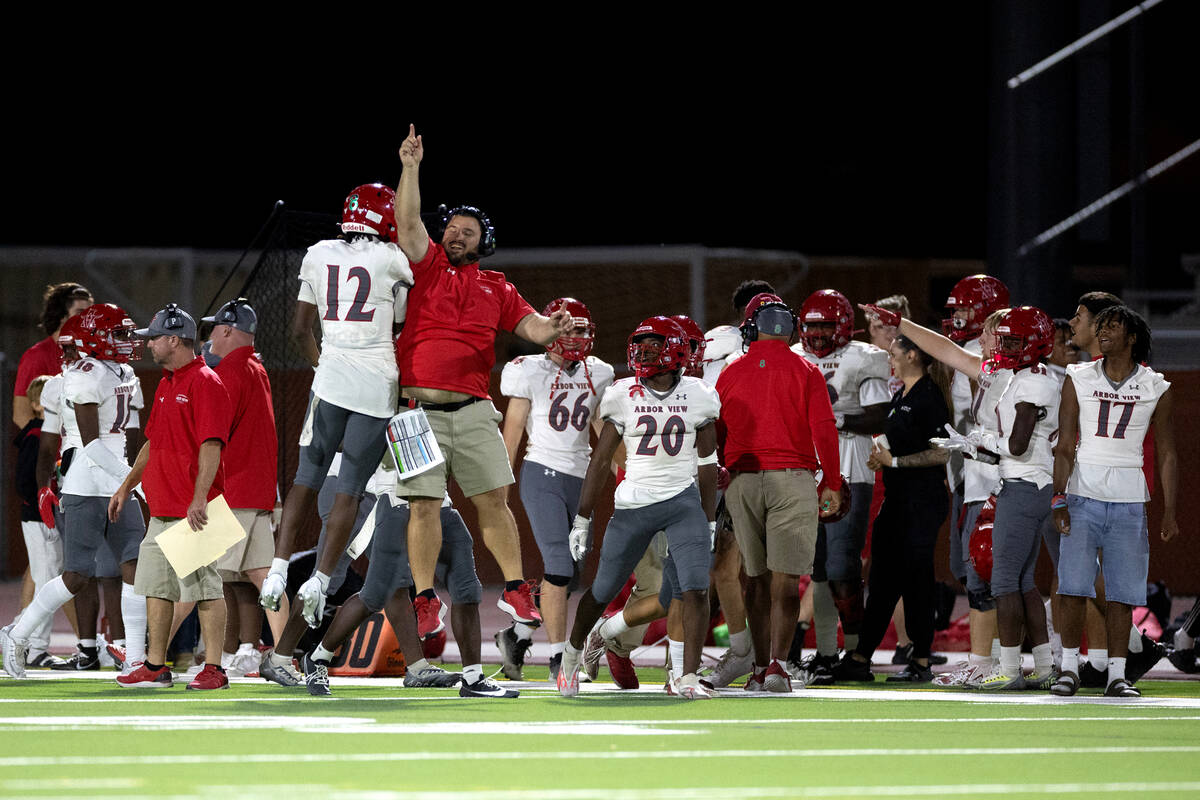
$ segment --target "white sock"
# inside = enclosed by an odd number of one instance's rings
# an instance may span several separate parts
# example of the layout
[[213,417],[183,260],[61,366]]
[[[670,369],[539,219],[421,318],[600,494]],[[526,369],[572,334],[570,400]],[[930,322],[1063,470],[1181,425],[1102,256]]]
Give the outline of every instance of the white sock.
[[676,680],[682,677],[683,673],[684,649],[684,642],[668,639],[668,646],[671,659],[671,677]]
[[828,582],[819,582],[813,581],[810,585],[810,590],[814,592],[813,598],[814,604],[814,615],[813,624],[818,654],[830,656],[837,654],[837,632],[839,617]]
[[1021,654],[1019,645],[1010,647],[1001,645],[1000,664],[1002,674],[1010,678],[1021,676]]
[[251,654],[253,653],[258,649],[254,643],[244,642],[240,642],[237,652],[239,654]]
[[273,651],[270,657],[272,664],[276,666],[283,666],[291,668],[293,665],[293,660],[291,657],[282,655],[276,651]]
[[518,622],[514,622],[513,628],[518,640],[525,641],[531,640],[533,633],[536,629],[536,627],[532,627],[524,623]]
[[1089,649],[1088,656],[1088,663],[1094,668],[1099,671],[1103,671],[1107,668],[1109,660],[1107,649]]
[[1185,629],[1181,628],[1174,633],[1174,646],[1176,650],[1181,650],[1194,649],[1195,643],[1195,639],[1187,633]]
[[599,630],[600,636],[607,640],[614,639],[630,629],[624,618],[623,613],[614,615],[606,620],[601,626]]
[[990,655],[982,656],[971,653],[968,659],[968,664],[973,667],[977,667],[989,670],[995,665],[995,661]]
[[1078,675],[1079,669],[1079,647],[1072,648],[1064,647],[1062,655],[1062,664],[1061,668],[1063,672],[1072,672]]
[[421,670],[427,669],[430,665],[428,661],[424,658],[423,658],[407,666],[407,670],[418,674]]
[[1128,653],[1142,653],[1143,647],[1141,631],[1135,627],[1131,627],[1128,644]]
[[750,634],[748,629],[743,629],[741,632],[730,634],[730,648],[735,654],[744,655],[750,653],[752,645]]
[[132,584],[123,583],[120,602],[122,615],[126,630],[126,663],[132,664],[144,662],[146,655],[147,619],[146,598],[136,593]]
[[1053,659],[1051,647],[1049,643],[1037,645],[1032,648],[1032,653],[1034,658],[1035,670],[1040,674],[1045,674],[1049,672],[1053,664]]
[[228,669],[232,667],[233,654],[228,653],[223,651],[221,654],[220,662],[222,669]]
[[992,641],[991,655],[995,662],[999,663],[1001,651],[1000,639],[994,638]]
[[45,583],[35,594],[33,599],[23,612],[11,631],[12,638],[23,642],[27,641],[46,619],[51,619],[57,610],[75,596],[66,587],[61,575]]
[[580,650],[576,649],[568,640],[564,648],[561,668],[569,675],[578,669],[580,654]]
[[464,665],[463,674],[463,682],[467,684],[472,684],[477,682],[483,678],[482,665],[480,664]]
[[566,646],[566,642],[551,642],[551,653],[552,657],[557,655],[561,655],[564,651]]
[[1113,657],[1109,659],[1107,664],[1108,680],[1110,684],[1114,681],[1120,679],[1125,679],[1126,658]]
[[335,653],[325,648],[323,643],[319,643],[314,650],[311,657],[315,661],[329,663],[333,660]]

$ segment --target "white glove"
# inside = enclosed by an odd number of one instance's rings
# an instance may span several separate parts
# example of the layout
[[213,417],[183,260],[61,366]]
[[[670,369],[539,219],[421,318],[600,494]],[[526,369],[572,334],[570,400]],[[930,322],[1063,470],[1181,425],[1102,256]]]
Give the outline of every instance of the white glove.
[[715,548],[717,527],[717,521],[711,521],[708,523],[710,531],[710,552],[715,552]]
[[297,593],[297,598],[302,604],[302,616],[310,628],[317,628],[324,614],[325,602],[330,580],[329,576],[317,571],[300,587]]
[[590,534],[591,520],[576,514],[569,535],[569,546],[573,561],[582,562],[586,557],[591,548],[591,538]]
[[967,440],[978,449],[982,449],[1000,455],[1012,458],[1012,454],[1007,445],[1007,439],[1002,439],[994,433],[980,430],[972,430],[967,436]]
[[287,587],[287,571],[289,562],[284,559],[274,558],[268,575],[264,578],[260,596],[260,605],[265,609],[271,611],[278,611],[280,607],[280,601]]
[[929,438],[929,443],[935,448],[953,451],[960,451],[969,456],[974,457],[977,451],[977,445],[972,443],[969,437],[958,433],[948,422],[944,427],[948,433],[948,438]]

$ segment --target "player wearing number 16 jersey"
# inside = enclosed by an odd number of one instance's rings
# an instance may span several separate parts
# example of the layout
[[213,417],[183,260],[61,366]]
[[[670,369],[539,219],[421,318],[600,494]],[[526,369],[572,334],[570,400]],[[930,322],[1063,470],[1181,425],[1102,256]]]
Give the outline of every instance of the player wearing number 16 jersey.
[[[356,187],[346,199],[343,211],[342,238],[322,241],[310,247],[303,261],[292,336],[315,370],[309,407],[300,439],[300,457],[295,482],[285,501],[276,555],[262,589],[261,603],[276,611],[286,583],[287,561],[304,517],[311,514],[318,492],[340,446],[343,454],[334,506],[327,527],[327,540],[313,576],[302,586],[275,657],[280,667],[290,664],[290,649],[303,631],[301,615],[314,627],[320,619],[332,572],[347,543],[365,485],[384,455],[386,422],[396,413],[399,395],[398,371],[392,346],[397,324],[403,322],[412,273],[407,260],[395,243],[394,191],[380,183]],[[313,324],[319,320],[322,336],[320,350],[313,334]]]
[[[528,434],[528,444],[520,475],[520,496],[542,556],[544,575],[541,586],[540,608],[551,648],[551,680],[555,677],[565,645],[568,587],[576,571],[567,541],[591,453],[589,429],[601,430],[594,411],[614,377],[614,368],[590,354],[596,329],[586,305],[570,297],[553,300],[542,312],[546,317],[563,307],[571,313],[574,329],[548,346],[545,354],[521,357],[504,366],[501,378],[501,392],[510,398],[502,431],[511,464],[515,464],[522,433]],[[495,634],[504,661],[505,673],[511,679],[518,679],[533,628],[521,622]]]
[[560,693],[566,696],[577,694],[579,658],[587,636],[607,604],[617,594],[658,531],[664,531],[683,603],[684,642],[683,677],[671,688],[688,699],[712,696],[700,683],[697,673],[708,617],[707,592],[716,509],[716,421],[721,405],[715,390],[700,379],[681,375],[691,356],[687,335],[674,320],[659,316],[645,320],[629,338],[629,364],[637,377],[618,380],[603,395],[598,412],[604,424],[587,470],[570,539],[573,558],[583,560],[590,545],[590,520],[598,492],[607,478],[608,463],[622,440],[626,451],[626,474],[614,497],[615,511],[607,526],[595,580],[580,601],[557,681]]

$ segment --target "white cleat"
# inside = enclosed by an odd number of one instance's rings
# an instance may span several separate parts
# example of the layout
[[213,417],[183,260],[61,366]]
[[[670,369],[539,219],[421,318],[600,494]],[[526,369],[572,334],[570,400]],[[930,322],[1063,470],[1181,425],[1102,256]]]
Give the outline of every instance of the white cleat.
[[669,692],[683,698],[692,700],[716,698],[716,691],[710,690],[703,685],[698,675],[694,673],[689,673],[674,681]]
[[15,639],[12,635],[13,624],[9,624],[2,629],[3,651],[3,668],[6,673],[13,678],[22,679],[26,677],[25,668],[26,657],[28,650],[28,642]]
[[936,675],[932,682],[935,686],[951,688],[974,689],[980,689],[983,681],[992,673],[990,668],[978,665],[973,665],[965,661],[957,664],[954,671]]
[[753,647],[745,654],[736,654],[730,647],[721,657],[717,663],[706,676],[707,680],[716,688],[722,688],[730,685],[739,678],[752,672],[754,665],[754,658]]
[[568,670],[565,665],[559,670],[557,678],[557,687],[561,696],[566,697],[573,697],[579,695],[579,671],[578,666]]

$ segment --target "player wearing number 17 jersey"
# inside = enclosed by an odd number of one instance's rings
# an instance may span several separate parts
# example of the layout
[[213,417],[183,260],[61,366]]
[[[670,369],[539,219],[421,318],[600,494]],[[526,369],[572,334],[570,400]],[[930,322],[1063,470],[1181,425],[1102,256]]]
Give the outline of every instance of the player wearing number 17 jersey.
[[[407,260],[395,243],[394,191],[380,183],[358,186],[345,200],[342,225],[343,238],[322,241],[310,247],[303,261],[292,336],[315,370],[309,407],[300,438],[300,457],[295,482],[284,503],[277,553],[262,589],[261,603],[274,611],[286,584],[287,562],[303,519],[312,513],[318,492],[339,446],[343,453],[334,505],[327,527],[327,540],[313,576],[301,588],[275,658],[281,668],[290,662],[290,649],[303,631],[299,614],[314,627],[321,617],[332,572],[347,543],[365,485],[385,453],[385,426],[398,407],[399,387],[393,344],[396,326],[403,321],[412,273]],[[322,336],[320,350],[313,334],[313,324],[319,320]]]
[[[572,314],[573,330],[549,345],[545,354],[517,358],[502,369],[501,392],[510,398],[502,432],[511,464],[515,464],[522,433],[528,434],[528,444],[520,475],[520,495],[543,560],[544,575],[541,586],[540,608],[551,648],[551,681],[555,677],[565,645],[568,588],[576,570],[567,542],[590,456],[590,429],[601,430],[594,413],[601,397],[614,379],[613,367],[591,355],[595,329],[587,305],[570,297],[553,300],[542,312],[547,316],[564,307]],[[518,622],[495,634],[506,674],[511,679],[520,679],[524,655],[531,641],[532,626]]]
[[677,694],[692,699],[712,696],[700,683],[697,673],[708,617],[707,593],[716,508],[716,422],[721,404],[716,392],[700,379],[681,375],[691,357],[688,337],[676,322],[665,317],[651,317],[636,329],[629,339],[629,364],[637,377],[618,380],[604,393],[598,412],[604,424],[586,474],[570,539],[573,558],[583,560],[589,547],[590,518],[613,453],[623,440],[626,452],[626,476],[615,492],[613,515],[608,524],[593,585],[581,598],[557,680],[560,693],[567,697],[578,693],[579,654],[596,620],[622,586],[658,531],[664,531],[683,602],[684,643],[683,676],[673,687]]

